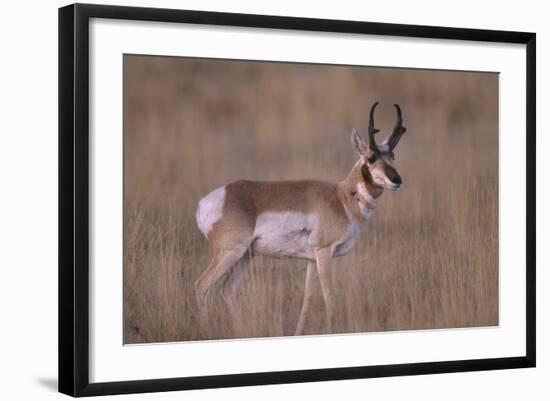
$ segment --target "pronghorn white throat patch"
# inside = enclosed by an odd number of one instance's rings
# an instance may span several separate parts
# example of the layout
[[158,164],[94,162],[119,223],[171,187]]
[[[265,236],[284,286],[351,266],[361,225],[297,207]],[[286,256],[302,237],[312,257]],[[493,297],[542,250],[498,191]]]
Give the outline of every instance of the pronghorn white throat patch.
[[366,187],[365,183],[361,182],[356,185],[358,195],[359,193],[358,202],[359,208],[362,214],[365,218],[369,218],[372,214],[377,206],[377,201],[368,191]]

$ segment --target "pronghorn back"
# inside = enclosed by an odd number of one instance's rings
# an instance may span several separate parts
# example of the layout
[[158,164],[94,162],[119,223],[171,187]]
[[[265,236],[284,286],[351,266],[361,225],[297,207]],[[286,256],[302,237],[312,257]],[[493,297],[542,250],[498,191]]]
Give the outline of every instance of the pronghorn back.
[[[246,244],[257,254],[265,254],[270,256],[287,257],[311,258],[313,254],[313,247],[334,242],[335,237],[339,237],[349,230],[350,218],[341,200],[338,185],[334,183],[310,180],[269,182],[239,180],[213,191],[200,200],[197,212],[197,222],[200,229],[216,248],[223,248]],[[319,227],[330,227],[330,230],[320,230]]]

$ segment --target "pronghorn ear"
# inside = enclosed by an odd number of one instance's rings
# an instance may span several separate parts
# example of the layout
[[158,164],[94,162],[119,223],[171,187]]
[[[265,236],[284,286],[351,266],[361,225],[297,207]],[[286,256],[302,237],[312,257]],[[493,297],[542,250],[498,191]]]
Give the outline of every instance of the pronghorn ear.
[[367,145],[361,137],[360,137],[355,128],[353,128],[351,134],[351,141],[352,145],[357,153],[360,155],[366,154],[365,153],[367,149]]

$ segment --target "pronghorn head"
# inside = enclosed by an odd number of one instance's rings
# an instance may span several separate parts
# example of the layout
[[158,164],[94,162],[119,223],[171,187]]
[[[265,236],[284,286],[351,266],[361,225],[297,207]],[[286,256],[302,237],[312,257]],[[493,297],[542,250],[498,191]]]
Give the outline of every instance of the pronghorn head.
[[375,142],[374,135],[380,130],[374,127],[374,111],[379,102],[375,102],[371,108],[370,113],[368,132],[368,146],[354,128],[351,135],[352,144],[357,152],[360,156],[361,168],[364,180],[375,186],[388,189],[395,190],[399,189],[402,184],[402,180],[394,166],[394,149],[402,136],[406,129],[402,124],[403,121],[400,107],[396,103],[395,106],[397,113],[397,120],[392,132],[388,139],[382,143],[378,144]]

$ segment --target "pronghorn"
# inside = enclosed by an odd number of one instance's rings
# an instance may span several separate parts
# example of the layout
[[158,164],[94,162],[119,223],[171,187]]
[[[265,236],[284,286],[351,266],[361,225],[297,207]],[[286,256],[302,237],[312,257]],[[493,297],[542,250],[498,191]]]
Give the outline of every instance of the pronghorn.
[[362,227],[372,214],[384,189],[396,190],[402,186],[401,177],[393,166],[394,156],[393,151],[406,129],[402,124],[401,108],[396,104],[397,121],[391,134],[385,142],[378,145],[373,137],[379,130],[374,127],[374,111],[379,102],[375,102],[369,112],[368,146],[353,128],[351,135],[351,142],[359,158],[345,179],[337,183],[311,180],[267,182],[239,180],[214,190],[199,201],[196,218],[199,229],[211,243],[212,259],[207,269],[194,284],[201,322],[207,319],[207,297],[213,285],[225,278],[224,298],[228,304],[232,302],[232,293],[237,289],[239,277],[244,267],[236,267],[255,255],[303,259],[308,261],[304,293],[300,315],[295,334],[302,334],[306,315],[312,296],[312,284],[316,271],[319,277],[326,310],[326,323],[328,331],[332,331],[333,309],[333,297],[330,282],[330,258],[346,255],[352,249]]

